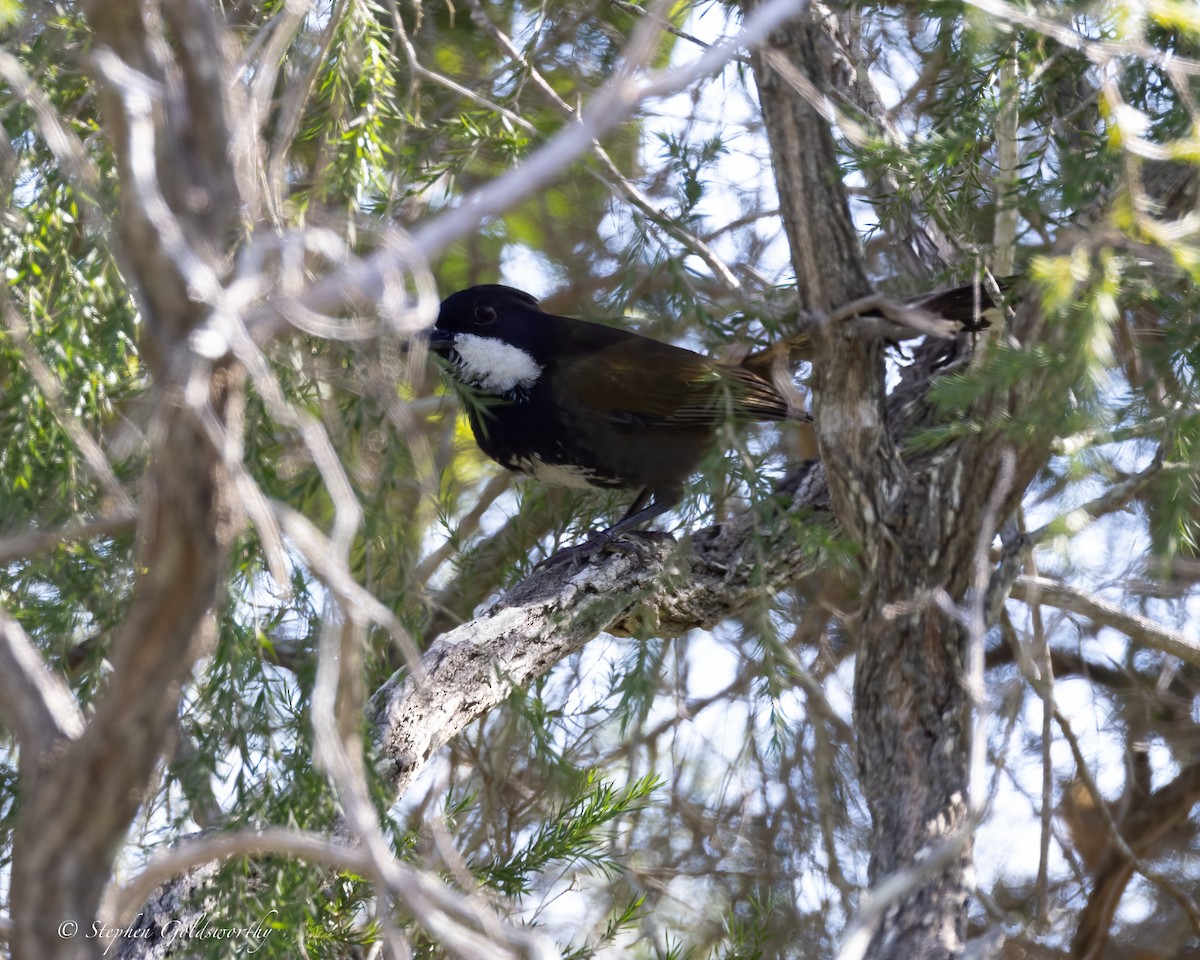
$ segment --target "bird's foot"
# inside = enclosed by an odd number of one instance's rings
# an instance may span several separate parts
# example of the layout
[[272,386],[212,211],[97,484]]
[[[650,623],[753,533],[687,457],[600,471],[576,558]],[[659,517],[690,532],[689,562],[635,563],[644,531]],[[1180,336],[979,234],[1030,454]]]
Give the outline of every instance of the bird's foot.
[[549,569],[569,564],[572,576],[596,556],[606,553],[614,553],[644,557],[648,555],[651,545],[675,541],[675,537],[666,531],[626,531],[615,535],[603,530],[584,543],[563,549],[538,563],[535,569]]
[[645,555],[651,545],[669,542],[676,543],[676,539],[670,532],[649,530],[643,531],[633,530],[612,536],[604,547],[605,552],[628,554]]

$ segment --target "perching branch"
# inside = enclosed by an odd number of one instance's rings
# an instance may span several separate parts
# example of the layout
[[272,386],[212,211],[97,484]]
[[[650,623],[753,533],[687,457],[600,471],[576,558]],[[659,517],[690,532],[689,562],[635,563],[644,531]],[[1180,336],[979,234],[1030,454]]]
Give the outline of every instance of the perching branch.
[[526,578],[483,614],[437,639],[422,658],[424,682],[398,673],[373,695],[369,711],[375,747],[390,785],[399,796],[429,757],[463,727],[507,699],[515,688],[523,687],[603,631],[674,636],[694,627],[707,627],[742,610],[762,596],[762,590],[777,589],[828,562],[796,529],[806,523],[828,523],[826,492],[821,467],[814,460],[801,467],[780,492],[789,502],[766,519],[749,510],[723,525],[699,531],[682,550],[659,545],[643,555],[613,555],[572,575],[561,568],[544,569]]

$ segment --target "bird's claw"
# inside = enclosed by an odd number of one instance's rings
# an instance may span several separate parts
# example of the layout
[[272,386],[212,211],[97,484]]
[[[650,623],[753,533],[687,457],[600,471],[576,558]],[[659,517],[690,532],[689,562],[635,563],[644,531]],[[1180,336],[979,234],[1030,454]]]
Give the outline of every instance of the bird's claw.
[[550,569],[570,563],[570,575],[574,575],[595,556],[604,553],[614,553],[646,557],[652,544],[675,542],[675,537],[666,531],[627,531],[614,535],[601,532],[582,544],[565,548],[539,562],[534,569]]

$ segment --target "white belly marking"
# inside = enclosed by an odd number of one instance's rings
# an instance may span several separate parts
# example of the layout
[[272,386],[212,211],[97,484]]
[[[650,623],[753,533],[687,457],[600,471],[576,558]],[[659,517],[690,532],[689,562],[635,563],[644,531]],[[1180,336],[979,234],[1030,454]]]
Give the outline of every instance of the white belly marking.
[[550,464],[534,457],[521,459],[512,464],[514,468],[542,482],[577,489],[593,488],[594,472],[578,465],[566,464]]

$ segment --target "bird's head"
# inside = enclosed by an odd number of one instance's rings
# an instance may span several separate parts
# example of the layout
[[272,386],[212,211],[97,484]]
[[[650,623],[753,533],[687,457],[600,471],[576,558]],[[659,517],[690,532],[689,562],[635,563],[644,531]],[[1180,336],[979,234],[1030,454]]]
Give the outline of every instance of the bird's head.
[[547,318],[537,309],[538,301],[527,293],[502,285],[480,285],[455,293],[442,302],[437,322],[430,336],[430,347],[449,362],[451,375],[462,384],[484,393],[504,397],[526,392],[536,383],[545,365]]

